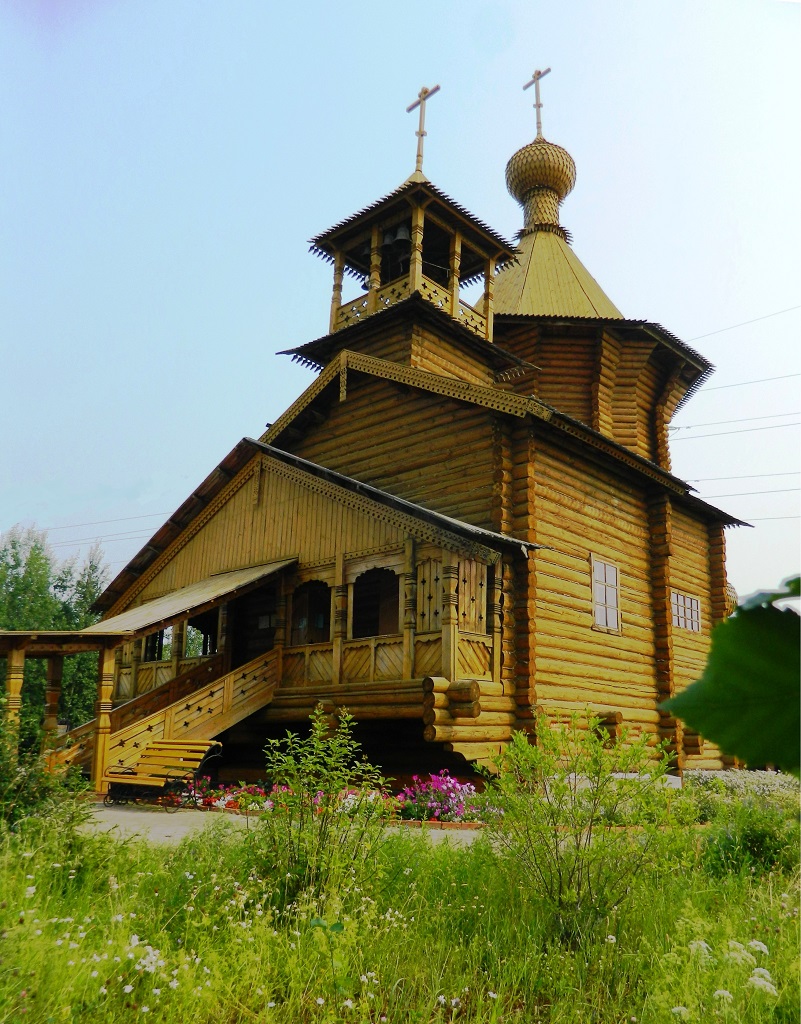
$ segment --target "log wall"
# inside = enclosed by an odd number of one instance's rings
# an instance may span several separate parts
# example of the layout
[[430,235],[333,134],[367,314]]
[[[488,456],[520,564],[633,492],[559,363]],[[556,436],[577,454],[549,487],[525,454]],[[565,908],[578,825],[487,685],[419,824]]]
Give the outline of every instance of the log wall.
[[281,446],[297,455],[473,525],[489,528],[493,462],[492,446],[486,442],[492,431],[492,411],[378,379],[349,374],[346,401],[334,404],[323,427],[310,429],[304,437],[292,440],[281,438]]
[[413,329],[411,352],[411,365],[420,369],[484,386],[491,386],[494,382],[494,377],[486,363],[461,345],[446,340],[424,327],[417,326]]
[[[708,527],[683,510],[674,507],[672,518],[673,524],[673,538],[671,564],[671,589],[699,599],[700,603],[700,632],[672,626],[675,688],[679,691],[699,678],[703,672],[710,644],[711,629],[719,613],[714,597],[713,570]],[[719,749],[713,744],[688,731],[685,736],[685,767],[690,768],[703,768],[718,769],[723,766]]]
[[[544,438],[537,438],[534,483],[537,542],[549,547],[536,552],[536,693],[538,703],[549,711],[596,709],[621,712],[629,726],[656,733],[659,720],[656,704],[655,649],[651,601],[648,517],[644,495],[636,486],[599,467],[575,457]],[[619,566],[622,632],[614,633],[594,628],[590,555]]]

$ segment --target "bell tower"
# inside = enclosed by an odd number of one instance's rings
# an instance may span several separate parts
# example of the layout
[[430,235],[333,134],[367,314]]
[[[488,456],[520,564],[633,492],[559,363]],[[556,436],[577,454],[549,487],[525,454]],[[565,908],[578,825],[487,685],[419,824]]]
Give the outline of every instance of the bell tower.
[[[416,293],[489,343],[493,340],[494,278],[503,265],[515,259],[515,248],[432,184],[422,171],[426,101],[440,89],[437,85],[431,89],[423,88],[407,110],[420,109],[415,171],[393,192],[311,240],[311,250],[333,264],[334,274],[329,331],[335,333]],[[460,298],[460,287],[482,280],[484,293],[474,307]],[[363,293],[354,298],[343,298],[346,276],[355,279]]]

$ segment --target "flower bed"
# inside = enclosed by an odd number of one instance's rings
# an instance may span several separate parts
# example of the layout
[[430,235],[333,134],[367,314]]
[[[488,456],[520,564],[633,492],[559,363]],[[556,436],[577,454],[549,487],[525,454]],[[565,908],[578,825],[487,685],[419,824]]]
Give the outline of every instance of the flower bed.
[[[452,827],[483,824],[492,811],[471,783],[459,781],[444,771],[424,779],[413,775],[412,784],[404,788],[397,797],[378,791],[367,793],[367,800],[380,800],[384,804],[383,815],[388,821],[397,820],[404,823]],[[213,785],[208,777],[198,779],[195,795],[199,807],[207,810],[246,813],[269,813],[291,792],[285,787],[250,784]],[[355,790],[345,790],[337,796],[338,810],[345,814],[355,812],[366,797]],[[322,794],[318,794],[317,800],[322,800]]]

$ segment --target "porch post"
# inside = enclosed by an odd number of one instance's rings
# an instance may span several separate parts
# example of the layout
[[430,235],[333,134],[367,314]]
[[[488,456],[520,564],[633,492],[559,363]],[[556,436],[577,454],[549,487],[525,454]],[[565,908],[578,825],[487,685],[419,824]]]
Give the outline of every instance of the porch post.
[[18,729],[22,701],[21,696],[24,674],[25,652],[24,646],[9,649],[7,657],[6,682],[6,720],[13,730]]
[[108,785],[101,782],[108,759],[109,740],[111,729],[110,714],[113,708],[112,698],[114,678],[115,650],[107,647],[100,651],[98,666],[97,699],[95,706],[95,716],[96,722],[92,774],[95,791],[102,794],[107,793]]
[[173,678],[177,677],[180,672],[180,663],[184,655],[186,643],[186,636],[187,622],[184,620],[173,624],[171,667]]
[[456,681],[458,668],[458,559],[455,554],[443,549],[442,554],[443,598],[442,633],[442,675],[450,681]]
[[47,684],[45,698],[45,712],[43,728],[46,733],[53,733],[57,730],[59,705],[62,687],[63,669],[63,655],[55,654],[49,656],[47,660]]
[[345,579],[344,559],[341,550],[336,555],[333,603],[334,619],[332,649],[332,685],[339,685],[342,680],[343,646],[347,635],[348,607],[348,589]]
[[407,537],[405,541],[404,552],[404,570],[403,637],[403,679],[410,679],[414,678],[414,646],[416,623],[417,601],[417,575],[415,563],[415,543],[413,538]]

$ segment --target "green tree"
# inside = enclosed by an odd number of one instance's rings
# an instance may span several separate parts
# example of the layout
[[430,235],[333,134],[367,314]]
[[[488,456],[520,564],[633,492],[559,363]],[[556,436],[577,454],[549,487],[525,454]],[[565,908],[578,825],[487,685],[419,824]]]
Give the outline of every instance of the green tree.
[[[75,558],[60,561],[49,546],[46,531],[16,526],[0,536],[0,629],[34,629],[77,630],[96,622],[99,617],[89,609],[104,588],[108,574],[99,545],[94,546],[82,563]],[[65,658],[62,688],[61,713],[75,726],[91,719],[96,690],[97,654],[85,653]],[[43,714],[47,664],[41,659],[26,659],[23,689],[22,736],[29,739],[36,734]],[[5,661],[0,659],[0,682],[5,683]]]

